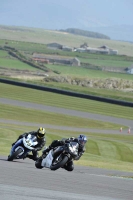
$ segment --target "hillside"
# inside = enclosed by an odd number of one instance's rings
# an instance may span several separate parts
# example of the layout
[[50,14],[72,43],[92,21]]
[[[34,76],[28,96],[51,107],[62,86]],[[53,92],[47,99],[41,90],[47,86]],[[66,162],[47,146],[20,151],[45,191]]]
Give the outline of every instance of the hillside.
[[118,50],[120,56],[121,55],[125,55],[132,56],[133,48],[133,44],[128,42],[117,41],[106,39],[99,39],[88,37],[76,35],[64,32],[49,30],[34,28],[27,27],[7,26],[0,26],[0,39],[4,39],[18,41],[30,42],[42,44],[46,44],[55,42],[60,44],[69,46],[74,47],[80,47],[81,44],[86,43],[91,47],[92,47],[96,48],[100,46],[106,45],[111,48],[114,49]]
[[87,31],[79,29],[71,28],[69,28],[64,30],[62,29],[58,31],[70,33],[75,35],[79,35],[87,37],[97,38],[102,39],[109,39],[111,38],[103,34],[97,32]]
[[[100,96],[111,98],[124,100],[128,101],[132,101],[133,97],[132,95],[133,89],[132,75],[126,73],[122,70],[131,66],[133,62],[132,51],[133,53],[133,44],[125,42],[116,41],[104,39],[95,39],[63,32],[31,28],[26,27],[0,26],[0,73],[1,77],[5,77],[18,79],[28,81],[39,84],[47,86],[70,90]],[[89,46],[96,47],[103,45],[106,45],[111,48],[117,49],[120,55],[106,55],[93,53],[93,54],[90,53],[63,51],[60,49],[49,49],[46,45],[52,43],[52,42],[58,45],[59,44],[67,45],[73,47],[78,47],[82,44],[87,43]],[[49,64],[38,62],[34,62],[32,58],[34,53],[50,55],[51,59],[55,55],[61,58],[65,56],[68,60],[77,57],[80,62],[80,66],[67,65],[63,64],[56,63],[49,60]],[[126,56],[129,54],[130,56]]]

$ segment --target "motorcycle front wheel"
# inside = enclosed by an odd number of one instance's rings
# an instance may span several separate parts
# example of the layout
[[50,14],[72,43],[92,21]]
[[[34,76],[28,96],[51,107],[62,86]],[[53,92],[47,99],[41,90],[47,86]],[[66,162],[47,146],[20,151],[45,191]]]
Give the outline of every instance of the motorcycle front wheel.
[[40,169],[44,168],[41,166],[42,161],[42,157],[40,157],[36,160],[35,165],[35,167],[39,169]]
[[7,161],[13,161],[15,158],[16,160],[16,158],[22,151],[22,149],[19,149],[10,156],[8,156]]
[[51,165],[50,168],[51,170],[55,170],[59,169],[59,168],[64,166],[68,160],[68,157],[67,156],[63,156],[65,157],[60,161],[58,163],[54,164],[54,161]]

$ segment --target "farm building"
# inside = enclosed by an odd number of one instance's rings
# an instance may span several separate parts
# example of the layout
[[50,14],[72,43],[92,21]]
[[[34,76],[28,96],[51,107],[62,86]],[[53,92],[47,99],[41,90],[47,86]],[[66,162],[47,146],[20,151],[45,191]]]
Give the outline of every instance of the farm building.
[[82,52],[95,53],[102,53],[100,54],[104,53],[102,54],[108,54],[109,52],[109,51],[105,49],[101,49],[95,48],[88,47],[84,48],[78,48],[74,50],[78,52]]
[[93,53],[107,54],[109,54],[109,50],[107,49],[93,48],[89,48],[89,46],[86,50],[86,52]]
[[119,54],[118,53],[118,50],[116,50],[112,49],[105,45],[102,46],[97,48],[101,50],[102,49],[103,50],[107,50],[108,52],[108,54],[115,55]]
[[86,48],[77,48],[73,51],[80,52],[86,52]]
[[72,47],[64,46],[63,44],[62,49],[62,50],[67,51],[71,51],[72,53],[73,49]]
[[109,54],[114,55],[118,54],[118,51],[116,50],[114,50],[106,46],[105,45],[97,48],[87,47],[89,46],[82,44],[84,45],[79,46],[81,47],[76,49],[73,51],[81,52],[96,53],[105,54]]
[[85,43],[81,45],[80,44],[80,48],[75,48],[74,50],[74,48],[63,45],[56,43],[51,43],[46,45],[48,46],[46,47],[53,49],[60,49],[65,51],[69,51],[73,52],[71,51],[81,52],[96,53],[103,54],[107,54],[116,55],[118,54],[118,50],[116,50],[112,49],[105,45],[104,45],[100,47],[94,48],[90,47]]
[[32,57],[33,60],[38,59],[38,60],[42,59],[40,60],[44,59],[42,60],[47,60],[50,62],[48,63],[59,64],[63,64],[67,65],[80,66],[80,62],[77,58],[73,58],[71,59],[66,57],[51,55],[40,54],[34,53]]
[[130,68],[127,72],[127,73],[132,74],[133,74],[133,67],[131,70]]
[[54,50],[59,49],[60,49],[64,51],[71,51],[72,53],[73,49],[74,48],[70,47],[56,43],[49,43],[51,44],[47,44],[47,47],[52,49],[56,49]]
[[49,62],[49,60],[41,58],[40,58],[35,57],[31,59],[33,60],[40,63],[44,63],[48,64]]
[[71,60],[71,64],[74,66],[80,66],[80,62],[79,59],[75,58]]

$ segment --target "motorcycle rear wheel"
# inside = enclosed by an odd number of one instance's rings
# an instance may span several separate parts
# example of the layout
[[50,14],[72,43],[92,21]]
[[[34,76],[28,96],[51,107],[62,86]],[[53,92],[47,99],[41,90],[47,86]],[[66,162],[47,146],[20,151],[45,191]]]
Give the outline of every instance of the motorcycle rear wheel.
[[10,156],[8,156],[7,161],[13,161],[15,158],[16,160],[16,158],[22,151],[22,149],[19,149]]
[[68,157],[67,156],[63,156],[65,157],[58,163],[54,165],[53,166],[53,162],[50,167],[51,170],[55,170],[59,169],[59,168],[64,166],[68,160]]

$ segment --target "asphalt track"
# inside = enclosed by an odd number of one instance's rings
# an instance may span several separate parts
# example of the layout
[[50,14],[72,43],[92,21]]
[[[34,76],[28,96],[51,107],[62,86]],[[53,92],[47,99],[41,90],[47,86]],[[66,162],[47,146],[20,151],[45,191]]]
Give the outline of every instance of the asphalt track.
[[[52,171],[46,168],[40,170],[35,168],[34,161],[27,159],[23,160],[19,160],[11,162],[6,161],[6,157],[0,156],[0,200],[17,200],[15,199],[24,200],[64,200],[124,200],[133,200],[133,173],[117,171],[113,170],[107,170],[95,168],[88,167],[76,166],[73,172],[68,172],[62,169],[56,171]],[[93,119],[98,119],[102,121],[107,121],[120,124],[126,125],[132,127],[133,124],[131,120],[115,118],[107,116],[100,115],[88,113],[53,107],[18,101],[0,98],[0,103],[4,104],[8,104],[30,108],[36,109],[47,110],[54,112],[66,114],[74,116],[78,116]],[[25,122],[13,121],[1,119],[1,122],[12,123],[18,124],[20,123],[28,125]],[[58,126],[57,129],[63,129],[69,127]],[[106,134],[110,133],[110,130],[106,130]],[[116,131],[112,131],[112,133],[120,133]],[[28,122],[29,126],[34,125]],[[68,128],[72,128],[76,131],[73,126]],[[119,134],[127,134],[126,132]],[[93,130],[97,132],[100,130]]]
[[47,200],[105,200],[133,200],[133,178],[123,178],[126,177],[133,176],[133,173],[129,173],[111,170],[106,170],[88,167],[76,166],[73,172],[68,172],[63,169],[60,169],[56,171],[52,171],[46,168],[40,169],[36,169],[34,165],[34,161],[28,159],[15,161],[11,162],[6,161],[6,158],[1,156],[0,159],[0,200],[17,200],[15,199],[24,200],[29,200],[33,199],[40,200],[44,199]]

